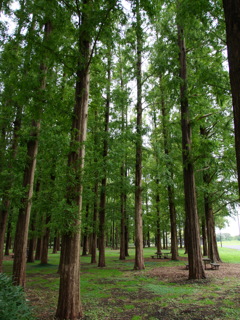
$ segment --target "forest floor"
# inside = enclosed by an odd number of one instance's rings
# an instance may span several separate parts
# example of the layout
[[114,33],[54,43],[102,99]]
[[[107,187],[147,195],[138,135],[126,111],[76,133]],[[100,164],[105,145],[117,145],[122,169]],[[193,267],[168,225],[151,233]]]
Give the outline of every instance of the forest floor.
[[[124,261],[118,261],[119,251],[107,249],[107,268],[102,268],[89,264],[90,257],[81,257],[81,294],[84,313],[84,320],[155,320],[159,319],[164,320],[233,320],[240,319],[240,256],[239,251],[232,250],[238,257],[235,263],[224,262],[220,264],[219,270],[213,270],[208,266],[206,273],[206,279],[197,281],[188,281],[188,271],[185,266],[187,258],[182,255],[177,262],[166,259],[154,259],[150,258],[152,250],[147,248],[144,252],[145,256],[145,271],[133,271],[134,260],[130,257]],[[59,256],[50,255],[49,264],[44,266],[36,263],[28,264],[27,271],[27,285],[26,294],[30,304],[34,307],[35,320],[53,320],[56,309],[58,293],[59,277],[57,270],[57,263]],[[11,272],[12,258],[5,262],[6,273]]]

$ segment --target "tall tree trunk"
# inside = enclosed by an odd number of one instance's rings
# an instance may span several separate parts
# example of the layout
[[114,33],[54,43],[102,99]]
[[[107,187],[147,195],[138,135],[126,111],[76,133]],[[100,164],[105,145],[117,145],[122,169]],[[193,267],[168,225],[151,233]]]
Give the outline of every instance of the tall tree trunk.
[[105,225],[106,203],[106,195],[107,177],[106,166],[107,162],[108,148],[108,139],[109,123],[110,101],[110,94],[111,72],[111,49],[109,48],[108,60],[107,73],[107,80],[108,78],[107,87],[107,93],[105,115],[105,125],[104,132],[105,134],[103,144],[103,171],[104,169],[103,176],[101,186],[100,196],[99,219],[99,256],[98,267],[104,267],[106,266],[105,259]]
[[[95,170],[94,175],[95,175],[94,194],[93,212],[92,231],[91,253],[91,263],[93,264],[97,263],[97,243],[98,223],[98,200],[99,194],[98,196],[99,182],[99,175],[97,167],[98,159],[98,153],[96,153],[94,157]],[[97,146],[99,145],[98,136],[98,129],[97,127],[94,133],[94,140],[95,150],[97,150]],[[98,118],[98,113],[96,109],[95,114],[95,120],[97,124]]]
[[143,251],[143,236],[142,213],[142,35],[141,20],[139,4],[139,0],[136,0],[136,15],[137,23],[136,21],[137,61],[136,69],[137,81],[137,113],[136,136],[136,157],[135,180],[135,259],[134,270],[141,270],[145,268],[144,264]]
[[240,70],[240,8],[240,0],[223,0],[223,5],[225,17],[226,25],[226,30],[227,46],[228,54],[229,70],[230,80],[232,95],[233,109],[234,119],[235,141],[236,156],[237,162],[238,186],[240,196]]
[[[123,159],[120,171],[121,181],[121,189],[120,196],[121,210],[120,208],[121,214],[120,235],[120,255],[119,259],[121,260],[125,260],[126,256],[126,231],[127,215],[126,217],[127,212],[126,208],[127,202],[127,197],[125,189],[125,185],[127,176],[126,161],[126,152],[124,148],[124,150]],[[124,101],[121,101],[121,132],[124,136],[125,132],[125,129],[127,125],[127,115],[125,115],[125,112],[126,106]],[[124,92],[123,66],[121,56],[121,51],[120,54],[120,83],[121,91]]]
[[[42,110],[42,106],[38,108],[38,112],[39,120],[32,120],[32,128],[29,140],[27,144],[27,157],[26,164],[24,172],[23,185],[23,189],[26,190],[21,200],[22,206],[19,210],[19,212],[16,230],[14,248],[13,278],[14,284],[18,285],[25,286],[25,282],[26,260],[27,249],[28,231],[31,211],[33,191],[34,178],[36,165],[36,158],[38,150],[38,138],[40,127],[40,117]],[[41,75],[40,73],[41,82],[39,92],[40,94],[46,87],[46,79],[47,67],[44,62],[40,64]],[[44,42],[48,39],[51,33],[52,29],[50,21],[45,24],[44,31]]]
[[[56,311],[56,319],[59,320],[69,319],[74,320],[80,319],[83,315],[82,307],[80,299],[80,223],[82,207],[82,173],[84,166],[85,147],[84,143],[86,139],[89,90],[89,77],[90,37],[88,27],[88,13],[85,11],[79,13],[79,27],[78,50],[79,57],[76,75],[75,100],[75,105],[73,113],[73,117],[71,135],[70,152],[68,156],[68,166],[70,170],[69,184],[66,191],[66,200],[67,204],[70,208],[75,207],[76,209],[74,216],[67,222],[73,227],[67,233],[62,234],[61,264],[59,268],[60,274],[60,283],[57,310]],[[84,3],[87,7],[88,0],[85,0]],[[68,212],[65,212],[67,218]]]
[[199,223],[198,219],[197,206],[196,193],[195,186],[194,169],[191,157],[191,130],[189,116],[189,110],[187,92],[187,75],[186,56],[186,52],[183,29],[178,25],[178,40],[179,50],[180,72],[180,77],[182,82],[180,86],[181,117],[182,137],[182,147],[183,169],[185,204],[186,215],[188,222],[188,249],[189,271],[189,279],[201,279],[205,278],[205,274],[202,259],[200,240]]
[[[177,234],[176,213],[176,211],[174,199],[174,191],[173,184],[168,184],[167,188],[168,194],[168,199],[170,216],[171,232],[171,248],[172,260],[177,260],[178,256]],[[161,92],[161,101],[162,123],[162,127],[164,143],[164,150],[165,154],[169,159],[169,137],[167,121],[167,115],[164,98],[163,96],[163,92]],[[173,175],[171,163],[167,163],[167,167],[170,172],[170,177],[172,181],[173,179]]]

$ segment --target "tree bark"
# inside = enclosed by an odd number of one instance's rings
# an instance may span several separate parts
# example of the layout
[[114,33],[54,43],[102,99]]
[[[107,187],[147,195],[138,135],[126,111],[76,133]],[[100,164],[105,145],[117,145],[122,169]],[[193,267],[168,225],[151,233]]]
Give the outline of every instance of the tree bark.
[[180,88],[181,117],[182,139],[182,149],[183,169],[185,204],[186,215],[188,222],[188,251],[189,273],[189,279],[202,279],[206,277],[203,266],[200,242],[199,222],[198,220],[197,205],[194,172],[193,162],[191,158],[191,130],[189,116],[189,110],[187,92],[187,76],[186,55],[186,51],[183,30],[179,25],[178,28],[178,40],[179,50],[180,72],[181,83]]
[[[160,197],[159,192],[157,189],[156,199],[156,244],[157,252],[160,252],[162,248],[161,237],[161,222],[160,205]],[[159,183],[159,179],[157,179],[156,182],[157,188],[158,190]]]
[[[68,166],[70,170],[69,181],[66,192],[66,200],[67,204],[70,208],[75,207],[75,214],[68,219],[68,212],[65,212],[66,217],[71,226],[69,230],[62,235],[61,262],[59,269],[60,275],[60,283],[57,310],[56,311],[56,319],[59,320],[69,319],[74,320],[81,319],[83,315],[82,307],[80,299],[80,225],[82,206],[82,173],[84,166],[85,147],[84,143],[86,139],[89,90],[89,76],[90,38],[89,31],[85,24],[88,24],[88,13],[84,11],[79,13],[79,28],[78,51],[79,57],[76,75],[75,100],[75,105],[73,113],[70,148],[70,152],[68,156]],[[88,0],[83,3],[88,5]]]
[[[171,231],[171,248],[172,260],[177,260],[178,258],[178,253],[177,234],[176,213],[176,211],[174,199],[174,191],[173,184],[169,183],[167,187],[168,195],[168,200],[170,217]],[[162,122],[162,128],[164,143],[164,150],[165,154],[169,159],[169,136],[167,122],[167,115],[164,98],[163,95],[163,91],[162,94],[161,100]],[[168,179],[171,178],[172,181],[173,179],[173,175],[172,168],[170,163],[167,163],[167,167],[170,172]]]
[[[125,189],[125,183],[127,175],[126,162],[126,152],[124,148],[124,150],[123,159],[120,171],[121,181],[121,188],[120,197],[121,209],[120,207],[121,214],[120,235],[120,255],[119,259],[121,260],[125,260],[127,252],[126,251],[126,232],[127,214],[126,209],[127,201],[127,197]],[[125,129],[127,125],[127,116],[125,116],[125,111],[126,107],[124,101],[121,101],[121,132],[124,136],[125,132]],[[121,91],[124,92],[123,66],[121,56],[121,51],[120,54],[120,83]]]
[[99,219],[99,256],[98,267],[106,267],[105,256],[105,225],[106,203],[106,196],[107,178],[106,167],[107,163],[108,147],[108,139],[109,123],[110,101],[110,94],[111,72],[111,49],[109,48],[108,60],[107,73],[107,93],[105,115],[105,125],[104,132],[105,134],[103,144],[103,171],[104,169],[103,176],[101,186],[100,196]]
[[203,248],[203,256],[207,256],[208,255],[207,244],[206,226],[205,221],[205,217],[202,217],[202,232]]
[[137,47],[137,63],[136,67],[137,83],[137,112],[136,135],[136,155],[135,178],[135,259],[134,270],[140,270],[145,269],[144,263],[143,252],[143,235],[142,212],[142,35],[141,20],[139,4],[139,0],[136,0],[136,17],[137,21],[136,25]]
[[91,263],[97,263],[97,230],[98,212],[98,179],[96,179],[94,189],[94,199],[93,218],[93,227],[92,238],[91,257]]
[[[13,283],[17,285],[25,286],[25,280],[27,247],[28,233],[32,202],[33,190],[34,179],[36,164],[36,158],[38,150],[38,139],[40,127],[40,117],[42,110],[42,105],[36,109],[38,109],[38,113],[39,119],[32,121],[32,129],[29,140],[27,144],[27,157],[26,164],[24,172],[23,185],[24,190],[26,190],[21,200],[22,206],[19,210],[19,212],[16,230],[14,248],[13,278]],[[46,87],[46,79],[47,67],[43,62],[40,66],[40,70],[41,72],[40,77],[41,81],[39,92],[40,94]],[[48,39],[52,31],[52,27],[50,21],[45,24],[44,31],[44,42]]]
[[233,111],[234,119],[235,141],[235,146],[237,163],[238,185],[240,196],[240,0],[223,0],[223,5],[225,17],[226,25],[226,31],[227,45],[229,68],[229,72],[230,80],[232,95]]
[[24,177],[23,182],[23,188],[28,189],[25,193],[21,200],[22,205],[19,211],[14,246],[14,252],[13,275],[13,284],[18,285],[25,287],[25,274],[26,268],[27,248],[28,232],[32,202],[33,190],[34,177],[36,165],[36,158],[38,150],[38,137],[40,126],[40,121],[32,121],[32,128],[31,137],[27,145],[27,163],[25,167]]
[[45,229],[44,232],[42,239],[42,243],[41,260],[41,264],[47,264],[48,262],[48,248],[50,236],[50,229],[48,225],[50,223],[51,217],[47,214],[45,223],[46,223]]
[[42,251],[42,236],[41,236],[37,238],[37,242],[35,256],[35,260],[40,260]]

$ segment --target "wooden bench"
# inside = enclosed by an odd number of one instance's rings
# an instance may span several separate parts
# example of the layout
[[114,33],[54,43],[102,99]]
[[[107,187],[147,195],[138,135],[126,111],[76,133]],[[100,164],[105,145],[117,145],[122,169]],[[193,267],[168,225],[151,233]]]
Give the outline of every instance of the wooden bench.
[[186,270],[189,270],[189,264],[185,264]]
[[218,270],[220,266],[220,264],[216,263],[210,263],[211,267],[211,269],[216,270]]

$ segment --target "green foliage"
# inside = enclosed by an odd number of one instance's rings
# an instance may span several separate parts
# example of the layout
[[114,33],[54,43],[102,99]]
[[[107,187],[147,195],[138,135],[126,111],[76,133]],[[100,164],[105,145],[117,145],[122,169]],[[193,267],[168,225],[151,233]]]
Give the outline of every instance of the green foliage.
[[26,301],[24,293],[22,287],[16,286],[13,285],[11,280],[6,274],[0,273],[0,319],[7,320],[17,319],[20,320],[33,320],[32,311]]

